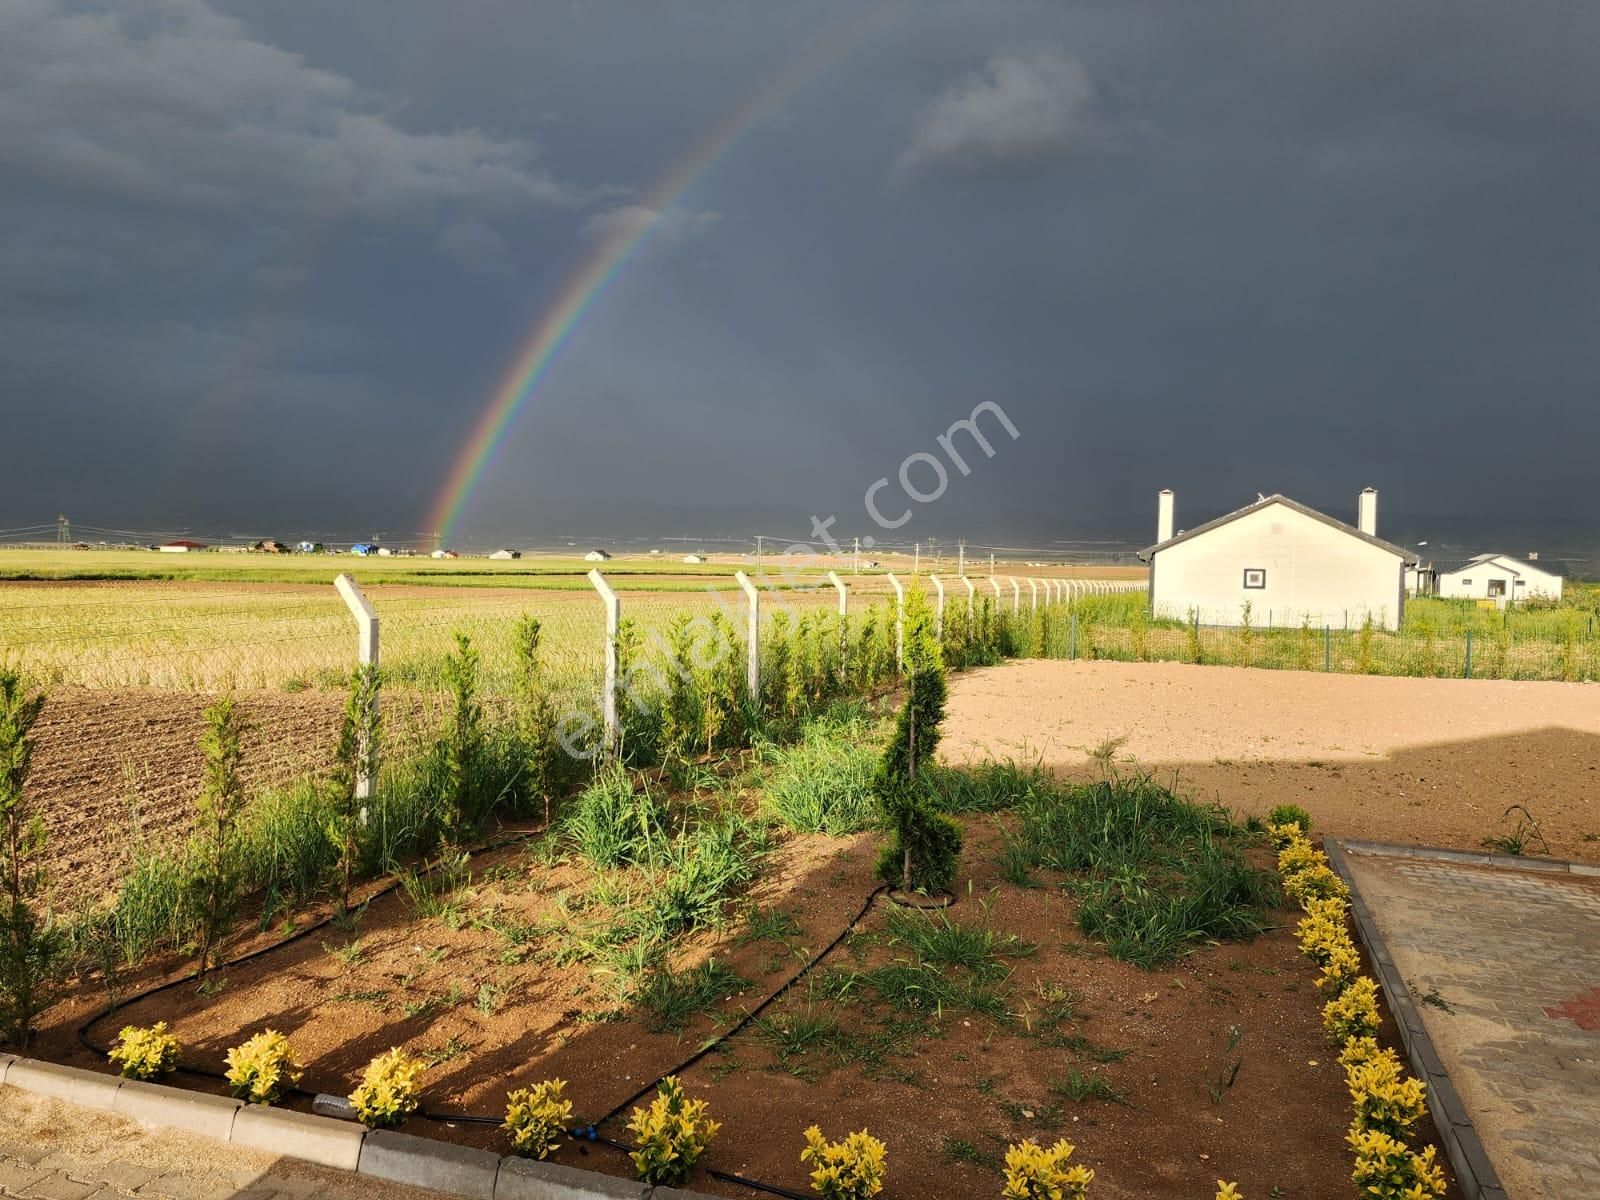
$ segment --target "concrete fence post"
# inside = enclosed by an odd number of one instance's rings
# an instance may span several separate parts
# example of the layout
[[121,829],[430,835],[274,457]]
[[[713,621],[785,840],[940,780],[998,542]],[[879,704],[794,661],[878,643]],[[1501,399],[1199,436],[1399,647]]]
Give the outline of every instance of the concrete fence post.
[[1472,629],[1468,628],[1466,632],[1465,643],[1464,677],[1470,679],[1472,676],[1472,655],[1473,633]]
[[737,570],[734,577],[745,593],[748,605],[747,626],[747,689],[752,702],[760,702],[760,591],[743,570]]
[[605,640],[605,666],[601,697],[604,733],[604,746],[609,753],[616,753],[620,746],[621,730],[617,698],[619,664],[620,600],[599,569],[595,567],[586,576],[601,598],[606,611]]
[[988,578],[994,594],[995,602],[995,613],[997,617],[1000,610],[1002,596],[1001,591],[1001,587],[996,577],[992,575]]
[[930,575],[929,578],[932,582],[936,590],[935,613],[935,638],[942,643],[943,633],[943,624],[945,604],[945,590],[942,580],[936,575]]
[[827,578],[836,590],[838,602],[838,614],[842,617],[848,617],[848,594],[846,586],[836,572],[828,571]]
[[848,607],[848,593],[845,585],[836,572],[830,570],[826,577],[836,590],[838,603],[837,611],[840,618],[840,670],[842,678],[847,664],[849,640]]
[[969,619],[974,615],[975,601],[975,585],[970,577],[963,575],[960,577],[967,590],[967,612]]
[[[377,612],[351,575],[341,572],[335,579],[335,588],[356,621],[358,630],[358,662],[363,667],[377,668],[380,663],[380,622]],[[355,784],[356,799],[369,800],[373,795],[377,765],[375,748],[367,746],[364,741],[358,749],[358,766]],[[375,696],[374,705],[379,702]]]
[[1013,614],[1020,613],[1020,584],[1015,577],[1008,577],[1012,589],[1013,597]]
[[1028,580],[1031,592],[1031,608],[1036,611],[1038,607],[1038,583],[1036,579],[1030,577]]
[[903,673],[904,639],[904,592],[901,584],[893,573],[888,573],[887,578],[894,591],[896,599],[896,673]]

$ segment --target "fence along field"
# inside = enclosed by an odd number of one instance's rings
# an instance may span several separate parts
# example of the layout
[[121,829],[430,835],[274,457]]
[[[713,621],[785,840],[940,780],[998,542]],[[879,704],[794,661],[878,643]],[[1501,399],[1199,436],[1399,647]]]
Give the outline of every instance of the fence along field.
[[[206,706],[221,694],[234,694],[246,716],[245,771],[255,792],[283,791],[327,767],[357,649],[356,625],[332,585],[322,584],[104,580],[0,583],[0,657],[50,694],[39,725],[31,790],[46,808],[53,879],[82,895],[105,894],[137,858],[183,840],[203,769],[197,745]],[[512,640],[519,620],[530,615],[541,622],[541,684],[557,709],[598,716],[605,658],[604,611],[593,589],[566,576],[558,590],[497,574],[497,587],[425,587],[409,581],[375,585],[367,591],[381,617],[386,765],[401,765],[425,755],[449,707],[446,666],[461,633],[480,654],[479,689],[491,723],[508,721],[517,675]],[[630,629],[647,683],[658,679],[671,625],[680,617],[723,612],[735,640],[742,632],[745,597],[727,568],[693,581],[680,570],[628,575],[617,580]],[[832,622],[838,594],[824,587],[767,587],[761,611],[764,634],[807,616]],[[890,588],[885,576],[849,576],[850,617],[837,632],[857,639],[870,620],[884,646]],[[1020,581],[1017,589],[1003,588],[1003,607],[1031,611],[1031,589]],[[1041,581],[1040,604],[1068,596],[1066,581]],[[947,576],[950,611],[965,610],[965,588]],[[981,592],[993,604],[994,588],[984,579]],[[378,578],[413,578],[381,571]]]
[[1560,606],[1480,610],[1472,602],[1425,597],[1408,599],[1401,629],[1391,634],[1364,621],[1345,628],[1294,622],[1278,612],[1269,628],[1262,613],[1250,614],[1250,623],[1220,627],[1167,619],[1150,620],[1144,596],[1126,595],[1102,599],[1079,615],[1074,657],[1135,661],[1173,661],[1280,669],[1423,677],[1454,677],[1578,682],[1600,680],[1600,587],[1570,583]]
[[[113,886],[138,850],[182,839],[201,773],[197,742],[204,706],[224,691],[236,694],[250,722],[244,750],[251,787],[262,791],[289,785],[326,765],[357,646],[351,616],[330,585],[321,584],[190,580],[66,580],[0,583],[0,656],[49,691],[31,788],[49,806],[55,878],[96,894]],[[1273,668],[1452,677],[1579,680],[1600,678],[1600,642],[1595,633],[1595,589],[1573,584],[1561,609],[1485,612],[1457,602],[1412,600],[1399,634],[1356,628],[1213,628],[1147,619],[1141,584],[1121,580],[1124,594],[1086,595],[1086,584],[1040,579],[1039,603],[1060,596],[1059,615],[1024,652],[1050,657],[1185,661]],[[421,755],[443,718],[446,700],[444,668],[458,631],[482,654],[480,689],[491,716],[500,719],[514,689],[513,629],[524,614],[541,620],[543,681],[558,709],[597,713],[604,666],[603,611],[593,590],[572,578],[580,563],[564,564],[566,575],[489,573],[495,585],[433,586],[435,566],[418,576],[414,562],[370,564],[380,582],[368,589],[382,619],[386,743],[394,760]],[[649,561],[622,565],[612,574],[645,660],[658,661],[674,617],[723,611],[739,637],[745,600],[728,567],[712,566],[702,578]],[[891,591],[884,575],[848,576],[851,636],[857,636],[870,614],[883,630]],[[765,631],[780,611],[827,613],[837,603],[833,588],[771,591],[762,608]],[[987,578],[973,580],[977,600],[1030,612],[1035,590],[1027,580],[1000,576],[998,598]],[[966,591],[957,577],[943,574],[950,611],[964,611]],[[101,556],[58,554],[40,560],[94,566]]]

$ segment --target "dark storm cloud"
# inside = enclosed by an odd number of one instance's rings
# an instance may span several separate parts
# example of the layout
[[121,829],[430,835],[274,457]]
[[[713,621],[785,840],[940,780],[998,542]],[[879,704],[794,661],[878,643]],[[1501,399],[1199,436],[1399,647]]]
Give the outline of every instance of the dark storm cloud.
[[646,197],[648,183],[793,61],[859,18],[859,4],[438,4],[383,0],[328,6],[153,0],[106,12],[75,3],[17,0],[0,10],[0,387],[7,447],[2,526],[73,511],[104,524],[417,530],[466,433],[566,272],[617,230],[654,230],[582,322],[504,443],[463,527],[470,540],[589,531],[807,530],[814,511],[865,531],[861,492],[985,399],[1000,402],[1022,435],[949,489],[906,536],[1059,536],[1073,520],[1142,528],[1156,487],[1175,486],[1187,522],[1275,489],[1336,508],[1373,482],[1391,513],[1580,514],[1587,503],[1600,357],[1591,331],[1600,306],[1597,24],[1589,5],[1346,5],[1287,10],[1248,5],[892,4],[858,46],[775,109],[666,207]]

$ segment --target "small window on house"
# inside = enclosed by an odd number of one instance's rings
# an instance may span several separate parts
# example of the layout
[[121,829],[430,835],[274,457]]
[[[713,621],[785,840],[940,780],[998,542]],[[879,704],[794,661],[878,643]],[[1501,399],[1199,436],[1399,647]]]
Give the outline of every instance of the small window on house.
[[1266,585],[1266,570],[1259,568],[1246,568],[1243,572],[1243,588],[1248,589],[1264,589]]
[[1514,581],[1514,587],[1523,587],[1527,584],[1525,580],[1517,579],[1519,580]]
[[1472,586],[1472,580],[1469,578],[1465,578],[1461,580],[1462,585],[1468,587]]
[[1490,580],[1488,584],[1488,594],[1490,597],[1503,596],[1506,594],[1506,580]]

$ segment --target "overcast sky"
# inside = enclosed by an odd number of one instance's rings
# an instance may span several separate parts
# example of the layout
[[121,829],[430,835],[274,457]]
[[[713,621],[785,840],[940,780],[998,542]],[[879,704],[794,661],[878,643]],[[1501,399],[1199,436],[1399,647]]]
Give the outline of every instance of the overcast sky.
[[[584,317],[515,423],[459,528],[465,542],[593,531],[807,533],[812,515],[838,515],[837,535],[869,531],[861,495],[984,399],[1000,403],[1020,433],[917,513],[905,536],[1047,537],[1152,517],[1155,490],[1177,488],[1182,526],[1275,490],[1349,514],[1360,486],[1379,486],[1388,512],[1592,517],[1600,367],[1600,8],[1592,4],[1170,4],[907,0],[863,14],[862,0],[588,2],[132,0],[113,6],[8,0],[0,5],[0,527],[54,519],[143,528],[420,531],[467,435],[563,275],[621,224],[654,219],[656,230]],[[655,178],[819,44],[848,49],[756,123],[662,212],[635,211]]]

